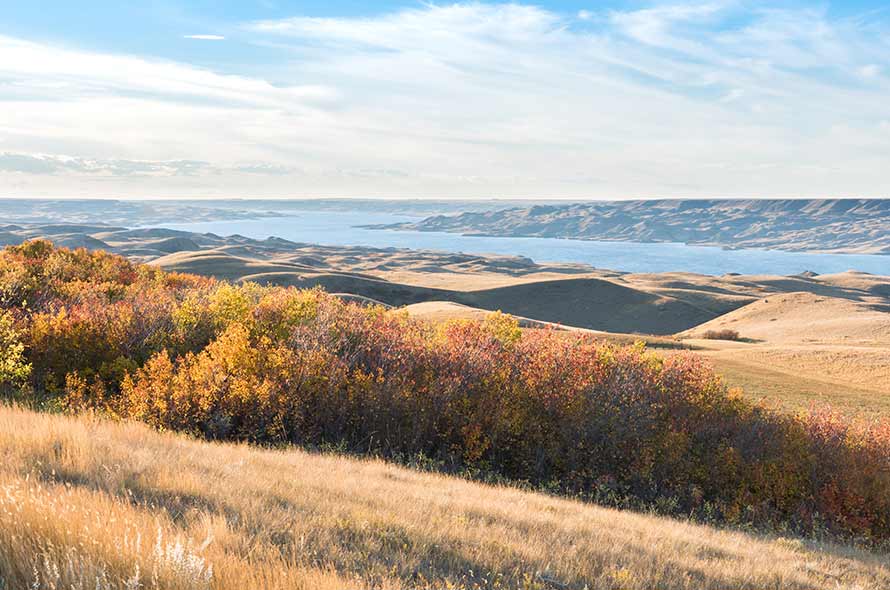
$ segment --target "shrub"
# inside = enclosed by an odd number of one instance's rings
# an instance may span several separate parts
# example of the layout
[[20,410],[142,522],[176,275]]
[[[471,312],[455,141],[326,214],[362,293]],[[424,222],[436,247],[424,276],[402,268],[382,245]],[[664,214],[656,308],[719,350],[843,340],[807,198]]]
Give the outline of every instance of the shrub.
[[731,329],[723,329],[719,330],[708,330],[702,334],[702,338],[714,340],[722,340],[737,341],[741,340],[739,332]]
[[14,368],[32,364],[34,370],[15,373],[43,397],[61,401],[67,409],[100,408],[119,416],[215,439],[337,447],[395,458],[422,457],[446,469],[489,474],[598,500],[706,518],[854,537],[874,543],[890,541],[890,424],[856,425],[825,409],[793,417],[750,402],[726,387],[701,358],[688,354],[661,358],[641,346],[618,347],[585,335],[543,330],[522,331],[511,317],[494,313],[482,321],[455,321],[437,327],[379,307],[359,307],[317,290],[226,284],[131,265],[108,256],[28,244],[0,252],[0,292],[15,292],[25,297],[19,305],[7,300],[0,331],[13,344],[5,348]]
[[20,340],[20,336],[16,330],[13,315],[9,311],[0,312],[0,394],[24,385],[31,371],[31,365],[26,362],[24,355],[24,346]]

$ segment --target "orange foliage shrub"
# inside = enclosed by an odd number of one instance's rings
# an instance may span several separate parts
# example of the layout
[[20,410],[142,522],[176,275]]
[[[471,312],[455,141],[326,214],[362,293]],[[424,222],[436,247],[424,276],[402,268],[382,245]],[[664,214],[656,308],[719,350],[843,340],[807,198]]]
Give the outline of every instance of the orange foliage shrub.
[[346,303],[321,291],[229,284],[183,275],[170,275],[105,254],[65,250],[34,242],[0,252],[0,311],[14,319],[35,393],[74,409],[95,406],[124,417],[209,438],[308,445],[332,444],[395,458],[427,457],[445,469],[477,471],[610,502],[730,522],[777,526],[804,532],[827,532],[877,543],[890,541],[890,424],[855,425],[827,410],[792,417],[749,402],[728,388],[698,356],[658,357],[641,346],[617,347],[583,335],[570,336],[546,330],[521,331],[510,317],[495,313],[484,321],[458,321],[436,327],[393,312]]

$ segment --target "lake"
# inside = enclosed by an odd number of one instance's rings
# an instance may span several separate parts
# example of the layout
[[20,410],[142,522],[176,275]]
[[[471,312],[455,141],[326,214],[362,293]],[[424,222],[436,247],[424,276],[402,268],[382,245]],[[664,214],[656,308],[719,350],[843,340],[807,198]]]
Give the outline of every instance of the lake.
[[291,216],[248,220],[166,224],[162,227],[202,233],[209,232],[221,235],[239,234],[248,238],[261,239],[274,236],[297,242],[337,245],[426,249],[479,254],[501,254],[526,256],[538,262],[563,262],[584,263],[595,267],[634,272],[654,272],[683,271],[715,275],[727,273],[791,275],[808,270],[823,274],[855,270],[890,276],[890,256],[871,255],[806,253],[756,249],[726,250],[716,247],[668,243],[611,242],[547,238],[476,237],[440,232],[373,230],[354,227],[365,224],[385,224],[418,220],[414,217],[380,213],[329,211],[304,211]]

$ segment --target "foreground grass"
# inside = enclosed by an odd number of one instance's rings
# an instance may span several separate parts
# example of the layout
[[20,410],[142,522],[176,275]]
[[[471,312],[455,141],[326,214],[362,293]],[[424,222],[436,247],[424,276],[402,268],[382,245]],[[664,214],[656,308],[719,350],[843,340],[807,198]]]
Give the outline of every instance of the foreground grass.
[[39,414],[0,406],[0,558],[0,588],[333,588],[601,588],[605,589],[842,588],[890,588],[890,558],[846,548],[756,537],[660,518],[616,511],[531,493],[416,472],[376,461],[198,442],[169,434],[159,434],[141,425]]

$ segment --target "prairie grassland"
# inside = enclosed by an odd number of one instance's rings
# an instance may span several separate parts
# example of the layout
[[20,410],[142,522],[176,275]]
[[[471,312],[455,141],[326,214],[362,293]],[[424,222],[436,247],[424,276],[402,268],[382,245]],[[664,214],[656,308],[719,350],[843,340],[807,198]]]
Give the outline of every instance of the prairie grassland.
[[573,588],[630,589],[821,588],[880,589],[890,587],[890,557],[843,547],[729,532],[669,519],[612,510],[528,492],[413,471],[377,461],[195,441],[131,423],[113,423],[90,417],[68,418],[0,406],[0,572],[0,588],[304,588],[309,589],[380,588]]
[[[763,353],[759,354],[731,351],[702,353],[731,386],[741,388],[747,397],[755,400],[768,399],[792,411],[808,410],[814,404],[828,404],[847,415],[869,419],[890,416],[890,396],[884,381],[876,379],[868,383],[840,383],[859,366],[846,371],[836,370],[839,375],[830,380],[819,373],[835,368],[814,354],[809,356],[809,362],[806,366],[790,367],[782,362],[787,355]],[[868,356],[863,355],[858,365],[868,360]],[[890,360],[890,353],[884,351],[885,356]]]
[[[885,311],[884,303],[877,298],[882,289],[870,283],[858,284],[863,277],[854,274],[840,280],[849,286],[861,288],[858,299],[804,292],[769,295],[679,335],[684,343],[698,347],[699,353],[707,357],[732,385],[741,387],[749,397],[772,399],[793,410],[806,409],[812,404],[828,403],[845,414],[871,418],[890,415],[890,314]],[[707,331],[731,330],[739,332],[749,342],[708,341],[699,339]]]

